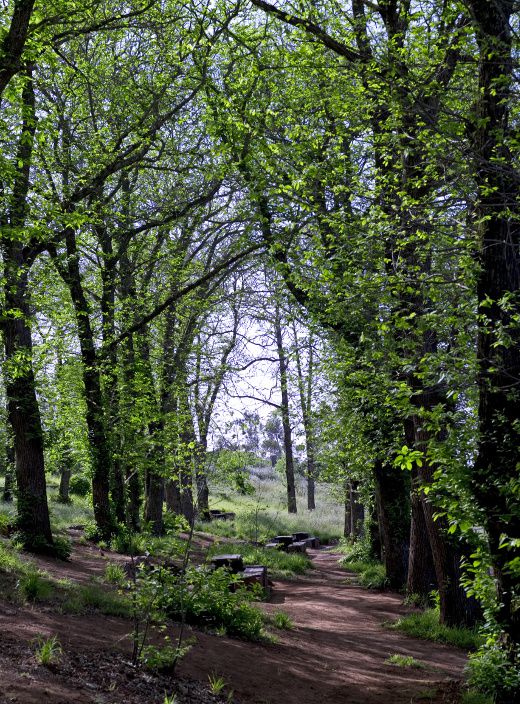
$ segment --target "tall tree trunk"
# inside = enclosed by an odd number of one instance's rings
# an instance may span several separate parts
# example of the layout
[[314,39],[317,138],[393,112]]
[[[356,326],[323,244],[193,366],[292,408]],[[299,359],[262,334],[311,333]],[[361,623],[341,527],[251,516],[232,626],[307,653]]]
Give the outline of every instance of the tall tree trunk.
[[70,503],[69,489],[71,476],[72,472],[70,466],[62,465],[60,472],[60,480],[58,496],[58,501],[64,503]]
[[22,96],[22,127],[15,159],[17,169],[8,217],[0,221],[3,232],[1,240],[3,260],[4,294],[4,313],[2,323],[5,352],[4,372],[8,417],[13,433],[17,490],[17,524],[26,549],[43,551],[52,549],[52,540],[46,490],[42,425],[36,394],[34,372],[32,364],[32,339],[29,325],[30,313],[28,282],[28,273],[32,259],[31,249],[19,240],[19,233],[25,225],[27,214],[27,199],[30,183],[30,172],[36,124],[35,94],[32,78],[32,67],[28,66]]
[[[109,346],[109,352],[103,366],[105,405],[108,417],[108,426],[107,433],[112,451],[112,458],[110,482],[110,493],[116,519],[121,524],[125,522],[126,516],[126,502],[121,443],[122,431],[120,413],[120,402],[118,384],[117,348]],[[102,286],[101,303],[103,344],[107,346],[115,336],[115,305],[116,283],[116,260],[113,249],[113,242],[105,225],[101,224],[95,228],[102,247],[104,261],[101,272]]]
[[36,394],[34,373],[32,365],[32,339],[28,322],[30,315],[26,265],[23,256],[21,243],[4,243],[3,251],[5,284],[4,288],[6,316],[3,323],[5,354],[4,370],[8,417],[12,429],[15,457],[15,468],[17,488],[17,527],[21,534],[26,549],[37,551],[50,550],[53,542],[47,501],[42,424]]
[[[477,291],[479,306],[478,356],[479,414],[479,443],[472,484],[474,495],[485,516],[499,605],[496,616],[504,641],[513,661],[520,651],[520,617],[518,579],[509,564],[518,557],[518,542],[520,538],[520,511],[517,499],[511,497],[511,487],[517,484],[520,462],[519,405],[520,383],[520,330],[517,322],[520,311],[520,234],[518,196],[518,171],[509,147],[511,132],[509,123],[512,100],[513,56],[511,17],[516,8],[510,0],[497,0],[493,4],[482,0],[466,0],[475,24],[480,55],[479,78],[479,97],[475,119],[474,143],[475,155],[475,178],[479,190],[476,210],[480,231],[480,270]],[[501,704],[511,696],[500,691],[497,701]]]
[[364,508],[363,504],[359,502],[359,482],[351,480],[349,490],[351,509],[350,513],[351,519],[351,534],[353,538],[357,538],[362,535],[364,526]]
[[296,322],[293,320],[293,328],[295,343],[295,353],[300,401],[302,412],[302,421],[304,429],[306,446],[307,478],[307,504],[308,510],[315,510],[315,485],[316,467],[314,433],[312,414],[312,395],[314,374],[313,361],[313,339],[311,333],[308,345],[308,356],[307,379],[305,380],[304,376],[297,331]]
[[384,562],[389,586],[394,589],[401,589],[406,585],[408,560],[410,527],[409,490],[409,479],[406,473],[390,464],[384,463],[380,460],[376,460],[374,467],[376,494]]
[[431,591],[437,588],[437,583],[433,561],[433,558],[420,491],[420,483],[415,466],[412,471],[411,506],[411,521],[408,575],[406,590],[409,595],[415,594],[420,596],[424,601],[428,599]]
[[7,435],[5,451],[6,462],[5,473],[5,479],[2,500],[7,503],[12,502],[15,477],[15,455],[13,442],[11,433],[7,432]]
[[165,495],[165,480],[163,475],[165,462],[164,457],[163,433],[164,429],[161,419],[150,424],[150,437],[152,440],[152,445],[147,463],[147,476],[145,502],[144,518],[146,522],[150,523],[153,535],[160,535],[164,532],[163,517],[163,506]]
[[206,471],[207,451],[207,435],[204,433],[196,445],[195,452],[195,475],[197,491],[197,501],[198,511],[203,520],[208,519],[210,515],[209,512],[209,490]]
[[92,488],[94,516],[99,533],[103,539],[111,538],[114,528],[110,502],[110,481],[112,462],[112,456],[105,425],[103,396],[99,368],[90,320],[90,309],[84,293],[80,269],[75,233],[69,229],[66,234],[67,257],[64,265],[54,251],[53,257],[59,272],[69,289],[75,312],[83,371],[83,378],[86,406],[86,418],[92,469]]
[[278,303],[275,301],[275,318],[274,322],[276,343],[279,362],[280,381],[282,402],[281,403],[283,432],[284,438],[285,468],[287,487],[287,491],[288,513],[297,513],[297,507],[295,485],[294,464],[292,438],[292,433],[290,423],[288,386],[288,376],[287,371],[288,365],[283,340],[280,311]]
[[350,538],[352,534],[352,516],[351,518],[352,511],[350,485],[350,481],[345,479],[344,486],[344,529],[343,534],[345,538]]

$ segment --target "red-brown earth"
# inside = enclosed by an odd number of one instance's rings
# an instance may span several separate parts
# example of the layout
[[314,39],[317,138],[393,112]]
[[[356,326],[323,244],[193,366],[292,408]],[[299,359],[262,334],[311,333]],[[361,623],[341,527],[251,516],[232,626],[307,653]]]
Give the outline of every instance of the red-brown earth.
[[[163,704],[164,693],[178,692],[178,704],[201,704],[229,700],[244,704],[409,704],[429,702],[451,704],[458,702],[459,685],[466,659],[465,653],[457,649],[411,638],[382,626],[409,611],[398,594],[365,590],[351,583],[332,550],[314,550],[309,552],[315,568],[295,581],[276,581],[271,602],[259,605],[267,612],[282,610],[292,618],[294,629],[277,632],[278,643],[254,643],[192,631],[197,643],[179,664],[176,678],[134,672],[128,663],[131,624],[128,620],[95,614],[78,616],[63,614],[51,606],[25,605],[0,600],[0,703],[48,704]],[[39,558],[38,566],[57,577],[84,583],[104,573],[106,560],[124,562],[129,558],[111,553],[103,554],[98,548],[75,542],[71,563]],[[34,640],[41,635],[58,637],[63,652],[58,663],[51,668],[36,664]],[[399,667],[385,662],[393,654],[414,657],[423,667]],[[215,697],[207,691],[209,675],[223,678],[226,684],[222,697]]]

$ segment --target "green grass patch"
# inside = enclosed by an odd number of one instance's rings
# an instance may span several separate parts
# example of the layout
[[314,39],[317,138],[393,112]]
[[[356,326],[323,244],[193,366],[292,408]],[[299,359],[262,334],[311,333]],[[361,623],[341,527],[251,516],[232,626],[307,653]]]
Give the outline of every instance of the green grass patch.
[[494,700],[493,697],[474,691],[469,690],[463,694],[461,704],[493,704]]
[[214,555],[222,552],[240,554],[243,558],[244,564],[249,565],[259,564],[267,566],[270,576],[278,579],[285,578],[289,578],[303,574],[313,566],[308,556],[302,553],[286,553],[281,550],[257,547],[241,543],[226,543],[224,546],[217,543],[212,546],[208,551],[208,558]]
[[421,661],[417,660],[412,656],[406,656],[398,654],[393,654],[385,660],[385,663],[395,666],[399,667],[410,668],[423,668],[426,666]]
[[384,566],[380,563],[358,560],[354,560],[347,556],[340,560],[340,565],[347,571],[358,574],[358,581],[361,586],[368,589],[380,590],[384,589],[387,585],[386,571]]
[[282,611],[279,611],[272,614],[270,621],[274,627],[280,630],[290,630],[294,628],[294,624],[292,620],[289,615]]
[[39,570],[30,570],[20,576],[18,583],[18,588],[22,597],[30,601],[43,601],[47,600],[53,596],[55,591],[54,585],[50,579]]
[[198,530],[229,538],[235,538],[258,542],[264,542],[278,534],[291,534],[295,532],[306,532],[319,538],[323,543],[336,542],[343,534],[344,508],[333,496],[327,484],[316,484],[316,510],[310,512],[306,507],[306,490],[304,481],[298,477],[296,485],[298,508],[298,514],[288,514],[286,489],[279,476],[268,473],[264,478],[252,474],[251,483],[254,489],[254,495],[244,495],[214,486],[210,489],[210,507],[236,513],[235,521],[197,522],[196,526]]
[[95,610],[107,615],[122,617],[131,617],[131,605],[128,597],[118,592],[105,589],[99,585],[95,584],[75,586],[70,592],[62,604],[62,610],[67,613],[82,614]]
[[447,644],[455,646],[467,651],[471,650],[475,650],[481,645],[483,641],[482,637],[475,631],[463,628],[449,627],[439,623],[439,611],[436,607],[424,611],[410,614],[389,625],[390,628],[403,632],[413,637]]

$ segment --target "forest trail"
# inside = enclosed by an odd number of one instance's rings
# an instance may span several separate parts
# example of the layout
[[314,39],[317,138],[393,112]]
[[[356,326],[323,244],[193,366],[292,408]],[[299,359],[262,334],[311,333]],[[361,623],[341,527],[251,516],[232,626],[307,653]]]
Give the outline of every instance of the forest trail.
[[[382,626],[382,622],[394,620],[411,611],[402,605],[402,598],[399,594],[370,591],[345,582],[348,575],[338,564],[339,555],[329,550],[313,550],[309,552],[316,569],[296,581],[286,582],[276,581],[272,601],[263,608],[269,612],[284,611],[292,618],[295,627],[292,631],[279,631],[279,644],[267,647],[231,640],[224,641],[214,649],[213,640],[205,636],[199,638],[199,647],[193,649],[180,666],[180,672],[194,677],[200,669],[215,671],[230,684],[240,702],[256,704],[408,704],[451,701],[452,683],[460,680],[466,660],[466,653],[454,648],[412,638]],[[395,653],[412,657],[424,664],[425,668],[404,668],[384,663],[387,658]]]
[[[244,704],[400,704],[454,702],[455,681],[460,680],[466,657],[462,650],[418,640],[382,627],[383,622],[395,619],[411,610],[403,607],[398,594],[367,591],[347,582],[348,574],[337,565],[338,555],[329,550],[312,550],[310,554],[316,568],[296,581],[276,581],[272,601],[261,606],[267,612],[285,611],[295,623],[291,631],[279,631],[279,642],[275,644],[258,644],[196,632],[197,643],[181,662],[178,673],[183,677],[207,682],[210,674],[224,678],[227,692],[233,690],[235,701]],[[113,651],[129,650],[129,622],[113,617],[64,615],[48,609],[0,603],[0,680],[4,683],[0,692],[0,702],[65,704],[69,702],[115,704],[120,702],[163,703],[149,689],[149,699],[142,684],[133,683],[123,672],[110,678],[109,666],[114,667]],[[65,662],[52,672],[36,665],[28,645],[38,634],[56,634],[63,646]],[[384,662],[392,654],[409,655],[424,664],[423,668],[397,667]],[[90,549],[85,566],[90,573],[97,560]],[[76,579],[81,577],[80,567],[75,565]],[[56,562],[46,567],[56,570]],[[100,571],[105,562],[99,557]]]

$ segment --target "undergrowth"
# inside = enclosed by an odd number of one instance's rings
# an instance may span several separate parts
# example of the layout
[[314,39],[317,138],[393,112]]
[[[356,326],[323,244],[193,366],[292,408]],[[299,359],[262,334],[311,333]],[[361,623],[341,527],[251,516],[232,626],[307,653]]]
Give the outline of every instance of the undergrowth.
[[472,650],[476,650],[482,643],[482,638],[476,631],[459,627],[450,627],[439,623],[439,612],[438,608],[431,608],[424,611],[413,613],[401,618],[395,622],[387,625],[391,628],[406,633],[410,636],[451,645],[458,647],[467,651]]

